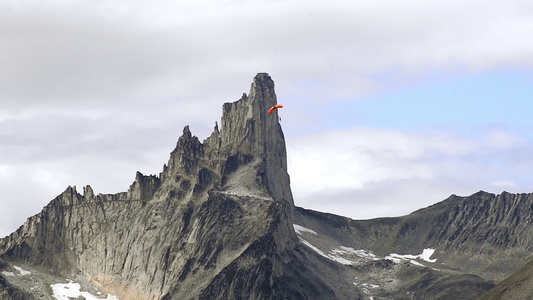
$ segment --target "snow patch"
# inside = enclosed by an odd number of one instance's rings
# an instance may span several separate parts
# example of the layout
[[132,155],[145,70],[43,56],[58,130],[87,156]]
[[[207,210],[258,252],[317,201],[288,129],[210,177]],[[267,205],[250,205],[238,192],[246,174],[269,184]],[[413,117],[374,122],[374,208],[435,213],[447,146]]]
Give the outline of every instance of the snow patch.
[[294,229],[297,234],[303,234],[301,233],[305,232],[311,233],[316,235],[318,234],[314,231],[305,227],[301,226],[302,225],[293,224]]
[[332,260],[345,265],[349,265],[353,264],[353,262],[344,258],[336,256],[333,256],[329,255],[328,258]]
[[69,283],[59,283],[50,285],[52,289],[53,293],[53,297],[58,300],[70,300],[70,298],[77,298],[82,297],[86,300],[118,300],[118,296],[110,295],[108,294],[107,298],[100,298],[91,294],[91,293],[81,291],[81,284],[70,281]]
[[31,274],[31,272],[23,269],[22,268],[18,266],[14,266],[14,268],[18,271],[21,276],[27,275]]
[[419,256],[413,255],[402,255],[394,253],[392,253],[385,257],[385,259],[389,259],[395,262],[395,263],[399,263],[403,260],[410,260],[415,259]]
[[359,257],[364,258],[376,259],[376,258],[375,254],[365,250],[357,250],[353,248],[349,247],[341,246],[339,247],[341,248],[332,250],[331,252],[341,254],[353,254]]
[[[407,260],[412,262],[416,259],[420,259],[429,262],[433,263],[436,262],[436,259],[430,259],[430,258],[433,254],[435,250],[436,249],[426,248],[428,249],[424,249],[422,253],[418,255],[402,255],[394,253],[393,253],[389,255],[384,258],[389,259],[396,263],[400,263],[403,260]],[[423,265],[419,263],[418,263],[418,265]]]
[[[369,287],[375,289],[375,288],[379,288],[381,286],[374,284],[366,283],[362,283],[361,286],[365,287]],[[353,284],[357,286],[358,284],[357,282],[353,282]]]
[[63,283],[52,284],[50,285],[52,289],[53,293],[53,295],[52,296],[58,300],[70,300],[68,299],[72,297],[72,298],[81,296],[80,288],[81,288],[80,284],[78,283],[70,282],[65,284]]
[[22,276],[29,275],[32,273],[29,271],[25,270],[22,268],[18,266],[13,266],[13,267],[16,271],[17,272],[2,271],[2,273],[4,276],[8,276],[12,277],[17,276]]
[[436,262],[437,259],[430,259],[430,257],[434,254],[435,250],[435,249],[430,248],[422,250],[424,251],[419,256],[419,258],[428,262],[432,262],[432,263]]
[[414,260],[410,260],[410,264],[411,262],[412,264],[424,267],[426,267],[426,266]]
[[332,251],[331,251],[327,254],[325,253],[321,250],[314,246],[310,243],[304,239],[300,238],[299,238],[302,243],[316,252],[320,255],[331,260],[345,265],[349,265],[353,264],[353,262],[337,255]]
[[317,248],[307,241],[301,238],[299,238],[302,243],[316,252],[320,255],[324,257],[329,258],[324,252]]
[[[402,255],[394,253],[388,255],[383,258],[377,256],[370,251],[362,250],[357,250],[351,247],[341,246],[326,253],[313,245],[308,241],[299,236],[299,241],[320,255],[333,261],[346,265],[351,265],[355,264],[355,261],[360,261],[353,256],[356,256],[364,260],[377,260],[388,259],[397,264],[401,263],[403,261],[407,261],[415,265],[423,267],[428,267],[416,260],[419,259],[428,262],[434,263],[438,259],[431,259],[431,257],[434,253],[436,249],[430,248],[424,249],[420,255],[409,255],[411,254]],[[315,231],[297,224],[293,224],[295,232],[299,235],[306,232],[311,234],[318,235]],[[352,260],[349,259],[356,259]]]

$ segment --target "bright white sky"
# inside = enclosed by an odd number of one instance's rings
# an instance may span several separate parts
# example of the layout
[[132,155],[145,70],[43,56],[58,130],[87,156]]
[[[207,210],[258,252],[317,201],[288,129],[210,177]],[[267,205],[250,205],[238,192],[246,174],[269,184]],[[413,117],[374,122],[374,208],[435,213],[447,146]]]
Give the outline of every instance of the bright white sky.
[[311,0],[255,1],[1,1],[0,6],[0,237],[9,234],[70,185],[91,185],[97,194],[126,191],[137,171],[158,175],[186,124],[202,140],[210,134],[216,121],[220,120],[223,103],[237,100],[247,91],[257,72],[268,72],[275,81],[278,101],[286,107],[280,112],[288,150],[292,188],[296,205],[358,219],[402,215],[447,198],[451,194],[468,195],[482,189],[489,192],[533,192],[533,99],[533,2],[528,0],[418,1],[315,1]]

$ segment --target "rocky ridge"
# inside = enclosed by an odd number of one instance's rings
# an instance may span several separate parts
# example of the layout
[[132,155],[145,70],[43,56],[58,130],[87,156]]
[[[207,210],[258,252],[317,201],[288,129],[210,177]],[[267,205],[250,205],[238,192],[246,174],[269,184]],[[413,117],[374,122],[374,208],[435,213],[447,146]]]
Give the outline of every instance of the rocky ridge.
[[[297,208],[295,214],[295,222],[304,229],[297,230],[300,239],[328,259],[346,263],[358,270],[350,275],[356,278],[355,283],[374,287],[367,290],[367,295],[379,299],[421,299],[429,296],[433,299],[457,299],[457,294],[466,299],[475,299],[499,282],[516,272],[533,256],[533,194],[516,194],[504,193],[497,195],[482,191],[467,197],[451,196],[446,200],[403,217],[362,220],[353,220],[329,214]],[[524,299],[522,292],[521,297],[499,297],[486,299]],[[520,282],[528,280],[524,274],[529,274],[522,268]],[[432,256],[424,257],[423,253],[428,251]]]
[[273,82],[268,74],[260,73],[254,78],[249,95],[244,94],[239,101],[224,104],[220,130],[217,123],[213,133],[202,143],[186,127],[162,172],[158,176],[138,174],[127,192],[110,195],[95,194],[90,186],[86,186],[80,195],[74,186],[68,188],[9,237],[0,240],[0,254],[8,262],[15,261],[39,267],[56,276],[91,282],[105,291],[117,295],[122,299],[231,299],[312,298],[318,294],[334,299],[334,292],[315,274],[307,271],[307,267],[294,252],[298,245],[298,240],[292,227],[294,206],[289,184],[284,136],[276,114],[264,113],[277,102]]

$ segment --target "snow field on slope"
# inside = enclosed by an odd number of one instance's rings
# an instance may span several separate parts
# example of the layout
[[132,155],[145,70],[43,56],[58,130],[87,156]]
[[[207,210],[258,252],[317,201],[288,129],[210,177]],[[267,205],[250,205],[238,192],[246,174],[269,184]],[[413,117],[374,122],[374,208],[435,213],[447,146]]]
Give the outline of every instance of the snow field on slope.
[[313,230],[297,224],[293,224],[294,229],[297,234],[299,239],[302,243],[322,256],[329,259],[345,265],[352,265],[356,263],[354,260],[346,259],[355,256],[365,260],[377,260],[388,259],[397,264],[401,263],[402,261],[406,261],[418,266],[427,267],[423,264],[415,260],[418,259],[432,263],[436,262],[437,259],[431,259],[431,257],[434,253],[436,249],[428,248],[424,249],[421,254],[415,255],[408,254],[404,255],[393,253],[383,258],[378,257],[371,252],[363,249],[357,250],[350,247],[341,246],[326,253],[310,243],[301,236],[305,233],[310,233],[314,235],[319,235]]
[[2,273],[4,276],[8,276],[12,277],[16,275],[14,274],[16,273],[7,271],[2,271]]
[[[51,284],[50,286],[52,289],[53,293],[52,297],[58,300],[63,300],[80,299],[80,297],[86,300],[119,300],[118,296],[109,295],[105,298],[101,298],[94,295],[90,293],[81,291],[81,285],[70,280],[69,283],[63,283]],[[3,271],[1,272],[4,276],[15,277],[19,276],[24,277],[33,273],[20,267],[15,265],[13,267],[14,271]]]
[[[412,260],[419,258],[418,259],[433,263],[436,262],[436,259],[430,259],[430,258],[433,254],[435,250],[436,249],[429,248],[425,249],[424,249],[422,253],[418,255],[401,255],[394,253],[390,254],[390,255],[385,257],[386,259],[390,259],[396,263],[402,262],[400,261],[402,260],[411,260],[411,262],[416,262]],[[421,265],[420,263],[417,264]]]
[[87,292],[81,292],[81,284],[70,281],[69,283],[59,283],[50,285],[53,291],[53,295],[52,296],[58,300],[70,300],[71,298],[78,299],[82,297],[86,300],[118,300],[118,296],[109,295],[105,298],[100,298],[91,294]]
[[21,276],[27,275],[31,274],[31,272],[23,269],[22,268],[18,266],[14,266],[14,268],[18,271]]
[[293,224],[294,229],[297,234],[300,234],[304,232],[308,232],[316,235],[318,234],[314,231],[305,227],[295,224]]
[[4,276],[8,276],[13,277],[17,275],[20,276],[30,275],[32,273],[29,271],[25,270],[22,268],[18,266],[13,266],[13,267],[17,272],[19,274],[15,274],[15,272],[6,271],[2,271],[2,273]]

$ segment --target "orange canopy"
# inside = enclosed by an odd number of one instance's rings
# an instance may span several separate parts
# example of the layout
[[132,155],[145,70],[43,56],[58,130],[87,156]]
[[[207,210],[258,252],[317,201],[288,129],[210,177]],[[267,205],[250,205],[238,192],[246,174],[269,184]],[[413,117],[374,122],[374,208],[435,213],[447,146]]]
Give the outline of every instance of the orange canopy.
[[276,105],[270,108],[271,109],[267,112],[270,114],[273,113],[276,109],[281,108],[283,108],[283,105],[279,104]]

